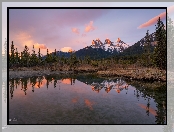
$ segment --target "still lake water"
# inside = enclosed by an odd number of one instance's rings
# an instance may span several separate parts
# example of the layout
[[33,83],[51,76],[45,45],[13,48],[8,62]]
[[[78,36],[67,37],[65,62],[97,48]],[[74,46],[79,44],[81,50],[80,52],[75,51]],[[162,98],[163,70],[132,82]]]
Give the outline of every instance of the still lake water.
[[123,78],[100,78],[93,75],[83,75],[67,76],[50,75],[46,76],[38,77],[15,79],[9,79],[9,124],[166,124],[166,84],[161,83],[157,82],[149,83],[134,81],[127,80]]

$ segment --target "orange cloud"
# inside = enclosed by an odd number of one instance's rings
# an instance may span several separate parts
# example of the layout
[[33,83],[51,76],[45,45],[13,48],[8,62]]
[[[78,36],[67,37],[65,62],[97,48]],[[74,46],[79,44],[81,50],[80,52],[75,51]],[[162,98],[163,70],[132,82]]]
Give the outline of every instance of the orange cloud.
[[80,30],[76,28],[72,28],[72,32],[77,34],[81,33],[78,31]]
[[62,53],[63,52],[67,52],[72,51],[72,48],[70,47],[65,47],[61,48]]
[[34,44],[32,39],[31,35],[27,34],[29,33],[23,32],[19,32],[21,33],[16,34],[15,39],[14,41],[21,42],[19,43],[23,46],[28,45],[26,46],[30,46]]
[[[33,44],[36,49],[38,49],[38,48],[42,49],[46,49],[47,47],[46,48],[45,44],[40,44],[35,42],[35,40],[33,40],[32,36],[26,32],[20,32],[16,34],[14,38],[14,42],[18,42],[19,47],[25,48],[24,47],[26,44],[30,50],[31,48],[32,50]],[[22,50],[24,49],[19,49],[19,51]]]
[[36,43],[35,45],[34,43],[34,47],[40,49],[38,48],[43,49],[47,49],[47,47],[43,44]]
[[[162,13],[157,16],[156,16],[148,21],[139,26],[138,29],[139,29],[143,28],[148,27],[157,23],[157,21],[159,18],[159,16],[161,20],[166,18],[166,12],[164,12]],[[168,9],[167,7],[167,13],[169,14],[173,12],[174,12],[174,4],[172,7],[171,5]]]
[[85,25],[85,32],[89,32],[95,30],[95,27],[93,25],[93,21],[90,21],[90,23]]

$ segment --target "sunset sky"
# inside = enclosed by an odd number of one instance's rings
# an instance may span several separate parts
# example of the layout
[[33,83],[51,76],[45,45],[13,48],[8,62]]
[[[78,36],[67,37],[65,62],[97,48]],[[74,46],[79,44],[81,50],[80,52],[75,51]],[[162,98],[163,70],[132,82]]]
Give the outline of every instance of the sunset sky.
[[55,48],[58,50],[67,51],[71,49],[76,51],[87,46],[91,45],[92,40],[99,38],[103,42],[107,38],[114,42],[119,38],[127,44],[131,45],[138,41],[145,36],[147,29],[151,33],[155,31],[155,25],[159,16],[161,17],[164,24],[166,24],[165,15],[165,9],[10,9],[9,14],[9,42],[13,41],[19,52],[23,50],[26,44],[29,48],[31,53],[32,45],[35,45],[36,52],[38,52],[38,48],[42,48],[41,49],[42,54],[46,54],[46,49],[48,48],[50,52],[53,52]]

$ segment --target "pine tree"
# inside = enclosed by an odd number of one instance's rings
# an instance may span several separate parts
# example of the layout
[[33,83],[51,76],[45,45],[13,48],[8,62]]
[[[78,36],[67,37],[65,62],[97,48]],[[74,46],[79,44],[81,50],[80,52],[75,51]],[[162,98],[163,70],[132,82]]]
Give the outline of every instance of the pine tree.
[[144,48],[144,53],[145,65],[148,66],[149,62],[148,63],[149,59],[149,55],[148,57],[149,53],[149,47],[150,41],[149,34],[148,30],[149,31],[148,29],[145,37],[144,46],[143,44]]
[[17,64],[17,66],[20,62],[20,57],[17,49],[16,47],[15,58],[15,64]]
[[50,53],[49,52],[47,48],[47,55],[45,61],[48,63],[52,62],[53,58],[52,59],[52,54]]
[[42,61],[41,52],[40,54],[40,49],[39,47],[38,56],[38,64],[40,65]]
[[34,44],[33,47],[33,51],[32,49],[33,53],[31,54],[30,61],[31,66],[34,66],[38,64],[38,61],[37,54],[35,54]]
[[144,46],[144,56],[145,62],[145,66],[149,67],[151,64],[151,57],[150,59],[151,55],[150,57],[151,44],[149,32],[149,31],[148,29],[145,37]]
[[28,67],[29,66],[30,56],[29,48],[25,45],[24,51],[21,53],[21,62],[23,66],[27,66]]
[[12,40],[11,49],[11,54],[9,56],[10,63],[10,67],[14,65],[15,63],[15,50],[14,45]]
[[173,62],[174,58],[174,30],[173,21],[169,17],[167,14],[167,36],[168,34],[167,41],[168,46],[167,49],[167,53],[168,57],[167,55],[168,61],[167,62],[168,66],[168,70],[174,70],[173,66],[174,68],[174,60]]
[[166,32],[165,27],[163,23],[160,19],[160,17],[157,22],[156,29],[155,35],[156,37],[157,43],[155,47],[154,54],[154,62],[157,67],[161,69],[166,69],[166,64],[167,60],[166,53]]
[[54,54],[53,58],[53,62],[57,62],[58,61],[57,54],[56,48]]

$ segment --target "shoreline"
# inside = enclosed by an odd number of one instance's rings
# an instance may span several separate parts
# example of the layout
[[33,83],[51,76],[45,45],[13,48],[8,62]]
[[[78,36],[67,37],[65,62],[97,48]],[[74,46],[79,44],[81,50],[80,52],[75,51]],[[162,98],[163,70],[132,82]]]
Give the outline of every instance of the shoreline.
[[144,69],[128,70],[118,70],[102,71],[98,71],[97,73],[101,76],[105,77],[120,76],[124,77],[131,80],[147,81],[156,81],[167,82],[166,77],[166,72],[161,70],[146,68],[142,68]]
[[26,68],[22,68],[24,69],[16,70],[9,69],[9,79],[21,78],[25,78],[35,76],[42,76],[54,74],[61,75],[78,74],[95,74],[101,77],[108,77],[121,76],[131,80],[153,81],[157,81],[166,82],[166,71],[162,70],[154,69],[150,68],[134,69],[117,69],[119,68],[112,70],[114,69],[110,69],[103,71],[105,70],[89,69],[78,69],[73,71],[65,70],[59,71],[61,70],[53,70],[53,71],[49,69],[38,69]]

